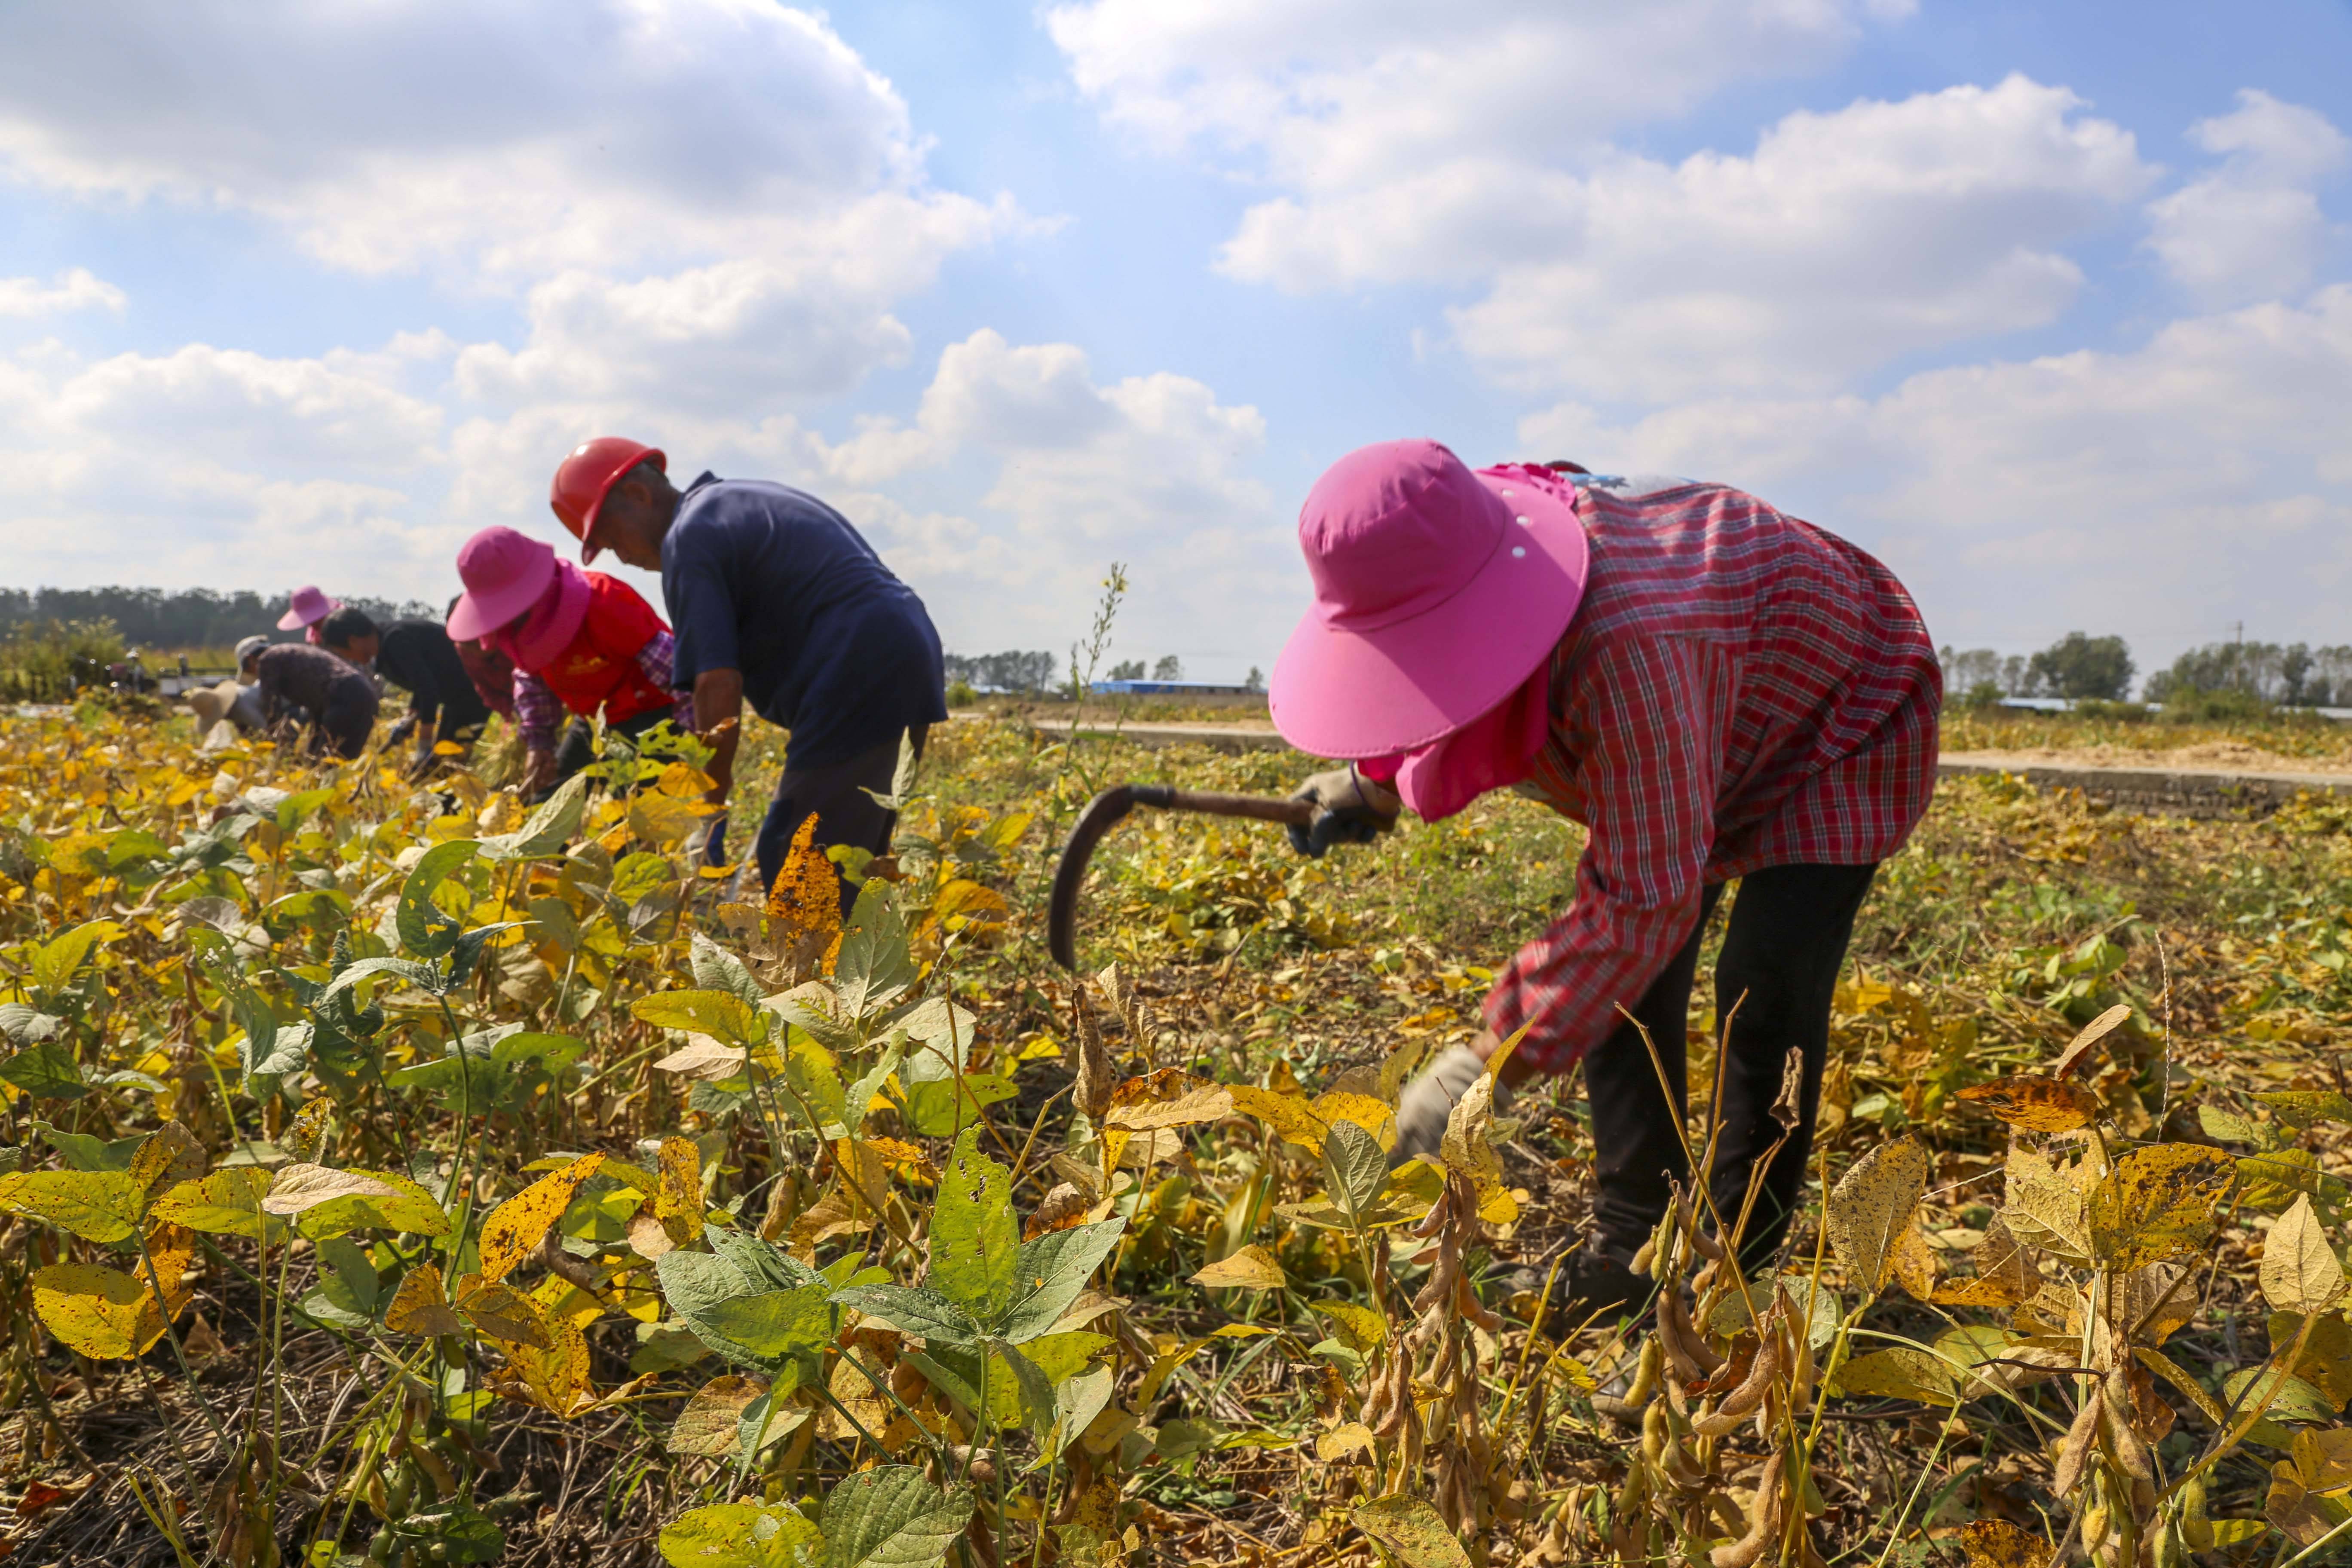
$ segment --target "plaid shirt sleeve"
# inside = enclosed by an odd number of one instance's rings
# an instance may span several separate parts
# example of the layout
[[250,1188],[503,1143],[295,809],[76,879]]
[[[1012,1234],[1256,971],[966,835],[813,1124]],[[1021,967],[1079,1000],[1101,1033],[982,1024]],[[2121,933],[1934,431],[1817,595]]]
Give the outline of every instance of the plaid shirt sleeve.
[[642,646],[635,656],[638,666],[648,680],[660,689],[673,690],[673,721],[678,730],[688,732],[694,729],[694,710],[691,689],[677,689],[672,687],[675,664],[675,639],[671,631],[660,630]]
[[512,675],[517,730],[528,750],[540,751],[552,749],[554,732],[563,711],[562,700],[549,686],[538,677],[518,667]]
[[1570,675],[1567,709],[1554,721],[1579,763],[1571,782],[1590,831],[1569,910],[1514,957],[1488,995],[1486,1023],[1501,1039],[1528,1028],[1519,1050],[1539,1072],[1565,1071],[1616,1026],[1620,1005],[1631,1010],[1686,941],[1697,916],[1712,847],[1723,727],[1729,718],[1734,670],[1733,658],[1712,642],[1695,638],[1624,637],[1601,646]]

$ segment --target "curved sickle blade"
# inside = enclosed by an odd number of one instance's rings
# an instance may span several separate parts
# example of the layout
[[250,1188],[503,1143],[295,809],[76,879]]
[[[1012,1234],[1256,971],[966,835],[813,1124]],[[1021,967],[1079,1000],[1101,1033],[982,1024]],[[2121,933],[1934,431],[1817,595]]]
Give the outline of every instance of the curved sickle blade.
[[1075,972],[1075,923],[1078,896],[1095,847],[1107,831],[1128,815],[1136,804],[1136,786],[1123,784],[1099,793],[1081,813],[1057,861],[1049,900],[1048,917],[1048,946],[1052,958],[1066,971]]

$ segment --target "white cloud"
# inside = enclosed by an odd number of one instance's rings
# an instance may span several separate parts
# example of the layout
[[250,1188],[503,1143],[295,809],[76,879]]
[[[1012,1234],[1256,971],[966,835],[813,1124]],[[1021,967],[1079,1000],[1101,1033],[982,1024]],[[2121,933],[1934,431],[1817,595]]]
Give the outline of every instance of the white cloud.
[[2352,165],[2352,142],[2319,112],[2251,89],[2240,91],[2236,111],[2194,124],[2189,138],[2202,150],[2223,159],[2221,166],[2149,205],[2149,245],[2170,277],[2194,297],[2209,304],[2230,304],[2294,293],[2313,280],[2330,231],[2313,187]]
[[125,308],[127,299],[120,289],[96,277],[86,268],[77,268],[59,272],[47,286],[33,277],[0,278],[0,318],[28,318],[98,307],[120,314]]
[[821,223],[883,191],[951,208],[963,199],[923,190],[920,147],[899,96],[814,14],[761,0],[520,0],[488,6],[458,0],[324,8],[293,0],[142,0],[105,6],[34,0],[13,10],[10,47],[0,58],[0,164],[26,181],[89,197],[172,200],[252,210],[283,223],[309,250],[340,267],[373,272],[433,263],[505,279],[700,259],[792,240],[812,216]]
[[[1270,492],[1248,471],[1265,444],[1265,421],[1254,407],[1224,405],[1203,383],[1167,373],[1097,383],[1084,352],[1070,344],[1015,345],[986,329],[947,349],[911,422],[872,421],[845,443],[802,442],[817,486],[874,533],[887,561],[928,596],[950,646],[971,652],[1048,641],[1070,630],[1074,607],[1088,604],[1109,561],[1127,562],[1136,588],[1120,635],[1131,647],[1208,650],[1240,668],[1272,645],[1303,597],[1290,531]],[[877,491],[917,489],[930,469],[988,473],[976,513],[916,510]]]
[[1867,18],[1909,15],[1909,0],[1614,0],[1565,6],[1555,0],[1501,0],[1472,7],[1416,0],[1092,0],[1049,7],[1045,19],[1078,86],[1115,122],[1169,150],[1195,138],[1261,154],[1267,175],[1283,184],[1324,192],[1352,188],[1472,159],[1537,146],[1557,153],[1590,144],[1622,125],[1673,120],[1728,83],[1814,68],[1843,53]]
[[381,353],[287,360],[196,344],[163,355],[123,354],[87,363],[49,344],[0,361],[0,458],[18,479],[0,524],[0,537],[23,574],[43,582],[118,581],[268,586],[310,575],[384,585],[396,594],[439,582],[456,544],[452,525],[415,504],[414,490],[437,485],[444,465],[441,407],[397,384],[413,342]]
[[1573,404],[1524,420],[1519,433],[1528,449],[1603,468],[1694,474],[1747,487],[1883,554],[1913,588],[1938,637],[1977,642],[2046,639],[2067,626],[2126,630],[2148,663],[2240,616],[2266,637],[2343,642],[2338,606],[2352,585],[2352,459],[2342,448],[2342,409],[2352,405],[2352,285],[2334,285],[2299,307],[2273,303],[2171,323],[2139,349],[1951,367],[1913,375],[1883,397],[1696,402],[1618,426]]

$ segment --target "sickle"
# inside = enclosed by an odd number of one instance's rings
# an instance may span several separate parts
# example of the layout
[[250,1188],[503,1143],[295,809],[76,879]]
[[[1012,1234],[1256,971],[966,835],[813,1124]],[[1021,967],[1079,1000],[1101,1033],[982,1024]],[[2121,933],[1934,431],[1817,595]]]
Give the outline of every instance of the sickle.
[[1048,947],[1053,959],[1066,970],[1075,972],[1075,928],[1078,896],[1095,847],[1108,830],[1140,805],[1157,808],[1306,826],[1318,809],[1311,801],[1182,790],[1169,785],[1130,783],[1116,785],[1097,795],[1079,815],[1057,862],[1048,905]]

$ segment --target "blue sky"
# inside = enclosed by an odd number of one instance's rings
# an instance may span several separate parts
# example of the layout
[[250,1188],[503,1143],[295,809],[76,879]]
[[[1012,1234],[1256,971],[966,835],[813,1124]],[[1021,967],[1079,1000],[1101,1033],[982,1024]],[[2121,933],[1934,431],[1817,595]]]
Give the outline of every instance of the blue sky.
[[17,583],[292,586],[440,598],[458,540],[490,521],[548,532],[546,475],[576,438],[617,430],[666,445],[676,468],[786,479],[832,498],[925,595],[951,648],[1067,647],[1108,562],[1127,561],[1135,585],[1117,650],[1219,678],[1270,663],[1307,594],[1290,534],[1298,500],[1322,467],[1361,441],[1426,433],[1477,461],[1552,457],[1735,482],[1879,552],[1910,583],[1940,641],[2025,652],[2073,628],[2127,635],[2146,669],[2242,620],[2253,637],[2352,643],[2352,5],[1961,5],[1928,0],[1069,0],[1044,5],[867,4],[817,14],[756,0],[498,0],[347,7],[184,0],[107,7],[19,3],[0,85],[0,518]]

